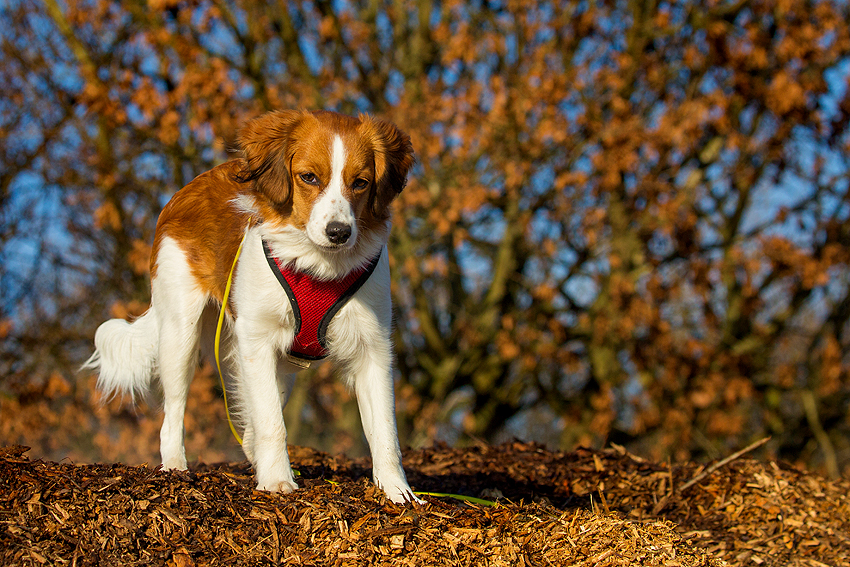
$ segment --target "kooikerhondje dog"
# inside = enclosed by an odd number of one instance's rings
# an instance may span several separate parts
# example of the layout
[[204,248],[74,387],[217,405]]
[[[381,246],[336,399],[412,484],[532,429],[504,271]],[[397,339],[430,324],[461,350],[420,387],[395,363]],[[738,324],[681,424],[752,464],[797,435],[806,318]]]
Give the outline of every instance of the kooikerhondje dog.
[[232,292],[226,306],[225,373],[233,383],[243,430],[243,450],[255,469],[258,490],[289,492],[297,488],[288,458],[282,408],[292,390],[296,372],[308,361],[327,357],[337,364],[354,390],[373,461],[373,480],[395,502],[416,501],[403,472],[395,416],[392,372],[390,275],[386,246],[390,229],[390,204],[404,186],[414,160],[410,138],[392,124],[364,115],[354,118],[330,112],[278,111],[255,118],[239,131],[237,142],[242,155],[201,175],[175,194],[159,216],[150,263],[152,298],[149,310],[133,322],[113,318],[99,326],[95,338],[96,351],[84,367],[98,369],[100,390],[133,394],[148,390],[152,376],[159,376],[164,396],[164,420],[161,431],[161,455],[164,468],[186,469],[183,423],[189,384],[196,367],[199,347],[210,344],[230,271],[243,236],[245,245],[233,271]]

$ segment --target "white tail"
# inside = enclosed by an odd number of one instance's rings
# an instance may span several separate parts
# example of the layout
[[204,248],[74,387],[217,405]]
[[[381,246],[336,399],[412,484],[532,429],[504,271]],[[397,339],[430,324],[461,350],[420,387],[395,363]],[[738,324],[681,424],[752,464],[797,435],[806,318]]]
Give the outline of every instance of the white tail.
[[95,353],[83,364],[82,369],[99,370],[99,376],[97,386],[108,398],[118,393],[127,394],[135,401],[137,395],[147,394],[156,365],[159,330],[153,306],[143,315],[131,323],[121,319],[112,319],[100,324],[95,335]]

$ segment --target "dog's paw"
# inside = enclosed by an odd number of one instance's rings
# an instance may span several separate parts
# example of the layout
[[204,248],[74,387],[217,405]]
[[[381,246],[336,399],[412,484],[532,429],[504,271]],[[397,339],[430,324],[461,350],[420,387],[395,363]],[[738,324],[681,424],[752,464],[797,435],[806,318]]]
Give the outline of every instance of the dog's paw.
[[297,490],[298,486],[294,481],[286,480],[281,480],[279,481],[274,481],[258,482],[257,490],[271,492],[285,493],[290,493]]
[[164,460],[162,466],[163,470],[188,470],[187,462],[185,457],[175,457],[173,458],[169,458]]
[[394,482],[383,483],[377,482],[375,484],[384,491],[389,500],[396,504],[406,504],[410,503],[421,504],[426,504],[423,500],[417,497],[404,479],[400,479]]

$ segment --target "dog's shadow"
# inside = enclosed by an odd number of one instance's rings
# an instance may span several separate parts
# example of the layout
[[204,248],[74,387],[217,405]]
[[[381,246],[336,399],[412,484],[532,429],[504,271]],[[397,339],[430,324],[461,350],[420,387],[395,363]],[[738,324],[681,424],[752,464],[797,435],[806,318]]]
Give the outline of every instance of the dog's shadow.
[[560,509],[582,506],[586,500],[563,492],[556,485],[539,483],[527,480],[520,480],[504,472],[479,472],[444,474],[428,474],[410,470],[407,475],[410,485],[418,492],[447,494],[477,498],[492,502],[533,503],[544,503]]
[[[578,497],[559,489],[557,485],[518,479],[505,472],[489,472],[481,471],[460,473],[456,472],[437,474],[423,472],[413,468],[406,468],[407,481],[416,493],[447,494],[463,497],[471,497],[493,502],[534,503],[543,503],[562,509],[586,506],[589,501],[587,496]],[[372,478],[372,468],[368,462],[356,461],[347,463],[344,468],[336,469],[323,465],[310,465],[299,467],[300,479],[330,479],[335,481],[354,482]]]
[[[547,504],[559,509],[591,507],[589,495],[572,494],[553,483],[544,483],[519,479],[505,472],[494,472],[478,471],[472,472],[428,473],[412,468],[407,468],[407,478],[415,493],[444,494],[462,497],[470,497],[493,502],[530,503]],[[328,482],[341,483],[359,483],[372,478],[371,464],[365,459],[352,460],[342,459],[342,463],[332,462],[293,462],[298,484],[305,488]],[[247,483],[253,483],[254,469],[248,461],[210,465],[202,464],[191,469],[197,472],[218,470],[240,477]]]

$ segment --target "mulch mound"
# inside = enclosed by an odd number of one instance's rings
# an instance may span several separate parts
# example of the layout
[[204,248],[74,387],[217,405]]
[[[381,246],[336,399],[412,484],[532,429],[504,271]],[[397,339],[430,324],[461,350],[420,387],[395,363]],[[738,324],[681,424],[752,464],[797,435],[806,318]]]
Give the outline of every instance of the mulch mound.
[[496,505],[427,495],[425,506],[396,506],[369,482],[369,461],[332,457],[306,448],[289,449],[302,488],[289,496],[256,491],[248,464],[197,465],[188,472],[165,472],[156,468],[43,462],[26,458],[27,447],[0,448],[0,564],[5,565],[310,565],[587,565],[655,565],[684,566],[761,565],[850,565],[850,480],[831,481],[778,464],[738,458],[709,473],[697,464],[668,465],[648,462],[619,449],[565,453],[548,451],[537,445],[514,443],[499,446],[458,449],[442,447],[406,452],[404,463],[411,484],[417,491],[471,496],[488,500]]

